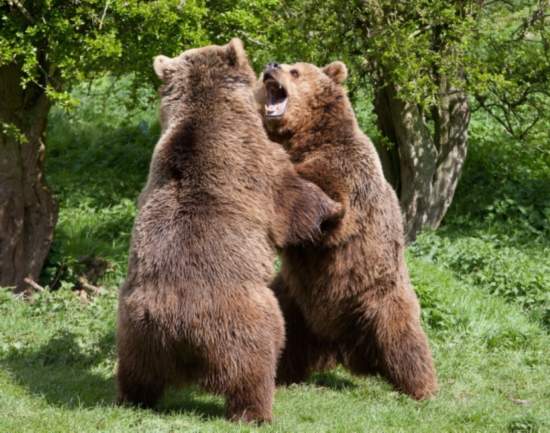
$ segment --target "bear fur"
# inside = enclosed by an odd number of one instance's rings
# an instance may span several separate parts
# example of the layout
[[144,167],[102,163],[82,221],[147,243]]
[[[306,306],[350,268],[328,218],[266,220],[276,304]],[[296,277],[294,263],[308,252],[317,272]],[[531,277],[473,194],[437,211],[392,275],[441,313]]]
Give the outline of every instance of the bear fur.
[[225,396],[227,417],[233,420],[266,421],[271,419],[276,366],[284,340],[283,316],[268,283],[273,279],[276,248],[319,236],[321,223],[339,213],[340,205],[331,200],[315,185],[298,176],[284,149],[268,139],[256,110],[253,92],[256,80],[240,41],[236,39],[224,46],[212,46],[189,50],[174,59],[159,55],[154,62],[155,72],[163,82],[160,89],[162,134],[154,150],[147,184],[139,199],[139,210],[135,221],[130,249],[128,275],[119,292],[118,327],[118,402],[150,407],[157,402],[167,386],[196,382],[205,390]]
[[379,158],[371,141],[359,128],[349,100],[342,84],[347,75],[347,67],[341,62],[334,62],[322,68],[304,63],[288,65],[269,64],[256,91],[257,104],[270,138],[284,145],[300,175],[320,186],[329,196],[343,205],[343,217],[335,223],[326,225],[326,236],[318,243],[309,242],[284,248],[281,271],[272,285],[285,316],[287,341],[278,370],[278,382],[284,383],[304,381],[312,371],[331,367],[338,360],[354,373],[362,374],[377,373],[383,375],[399,390],[417,399],[427,398],[437,391],[437,380],[427,339],[421,326],[419,303],[410,282],[404,255],[404,241],[402,217],[396,195],[384,177]]

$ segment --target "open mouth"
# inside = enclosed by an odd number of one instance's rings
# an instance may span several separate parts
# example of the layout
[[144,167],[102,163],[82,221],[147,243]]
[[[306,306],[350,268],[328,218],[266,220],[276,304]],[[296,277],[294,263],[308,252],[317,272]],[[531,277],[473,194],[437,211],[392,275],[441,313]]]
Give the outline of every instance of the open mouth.
[[288,95],[286,90],[270,73],[265,73],[263,79],[264,85],[266,92],[265,115],[268,118],[279,118],[283,116],[287,107]]

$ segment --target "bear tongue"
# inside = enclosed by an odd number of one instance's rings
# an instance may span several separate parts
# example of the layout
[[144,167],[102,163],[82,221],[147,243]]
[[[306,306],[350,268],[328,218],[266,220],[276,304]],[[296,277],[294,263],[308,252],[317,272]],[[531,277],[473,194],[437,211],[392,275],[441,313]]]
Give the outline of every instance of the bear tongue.
[[265,105],[265,109],[267,117],[268,116],[279,116],[283,115],[286,108],[287,100],[285,99],[278,103],[275,103],[271,101]]

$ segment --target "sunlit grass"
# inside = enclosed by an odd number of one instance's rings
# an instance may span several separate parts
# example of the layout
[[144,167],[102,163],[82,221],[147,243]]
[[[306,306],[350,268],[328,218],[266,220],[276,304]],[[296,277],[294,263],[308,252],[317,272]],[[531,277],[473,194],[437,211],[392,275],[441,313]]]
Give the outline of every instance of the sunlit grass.
[[[529,321],[519,308],[458,281],[449,273],[421,259],[410,259],[413,280],[427,306],[435,299],[423,293],[425,287],[436,287],[438,301],[430,307],[443,311],[443,318],[428,327],[438,371],[441,390],[434,400],[419,403],[397,393],[384,381],[377,377],[361,378],[352,376],[340,369],[313,377],[309,383],[280,389],[277,393],[274,409],[276,418],[273,425],[258,428],[234,425],[223,420],[223,402],[220,398],[202,393],[195,388],[170,392],[163,400],[157,412],[114,407],[115,389],[114,379],[115,363],[114,339],[116,295],[113,289],[83,305],[73,293],[66,291],[38,294],[32,304],[24,303],[3,292],[0,298],[0,364],[0,379],[0,432],[173,431],[205,431],[220,432],[243,431],[288,432],[407,432],[462,431],[466,432],[543,431],[550,426],[550,414],[547,409],[550,400],[549,355],[550,339],[538,325]],[[522,430],[516,427],[527,423],[532,430]]]

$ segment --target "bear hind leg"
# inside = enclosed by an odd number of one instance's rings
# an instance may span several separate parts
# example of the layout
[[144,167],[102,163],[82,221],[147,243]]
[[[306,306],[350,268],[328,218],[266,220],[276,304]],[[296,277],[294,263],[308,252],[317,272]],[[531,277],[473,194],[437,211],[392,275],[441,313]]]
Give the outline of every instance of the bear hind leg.
[[272,419],[272,408],[274,389],[275,387],[274,382],[273,373],[266,372],[262,377],[256,377],[247,374],[243,374],[242,381],[238,386],[233,388],[226,393],[226,416],[229,420],[234,421],[254,422],[259,423],[270,422]]
[[373,311],[368,311],[368,329],[363,334],[360,343],[355,346],[347,356],[347,365],[350,370],[360,374],[378,372],[388,379],[397,389],[418,400],[424,399],[434,395],[438,388],[436,375],[427,338],[422,328],[418,315],[418,305],[416,299],[408,296],[397,296],[383,302]]
[[[210,343],[207,347],[205,362],[208,367],[206,373],[198,382],[206,390],[226,397],[226,417],[231,420],[257,423],[270,422],[272,418],[272,406],[275,387],[275,376],[277,361],[284,342],[284,321],[275,298],[266,286],[257,289],[259,293],[265,292],[261,303],[248,298],[235,305],[231,315],[234,319],[229,327],[217,327],[218,334],[209,338]],[[252,322],[247,315],[251,310],[257,313]]]
[[166,385],[166,373],[169,367],[161,360],[166,360],[166,354],[153,344],[145,344],[143,339],[131,326],[120,326],[118,338],[118,361],[117,378],[118,392],[117,403],[132,405],[144,408],[152,408],[161,397]]
[[328,343],[324,344],[318,337],[311,332],[301,311],[295,301],[290,298],[287,293],[286,285],[281,275],[277,275],[271,286],[279,302],[285,321],[286,343],[278,363],[276,382],[281,385],[287,385],[306,381],[312,372],[326,370],[336,366],[336,350],[331,350]]
[[159,380],[155,381],[146,381],[135,377],[131,372],[125,371],[119,367],[117,378],[118,386],[118,391],[117,404],[126,404],[144,408],[153,408],[160,399],[163,393],[165,386],[164,382]]

